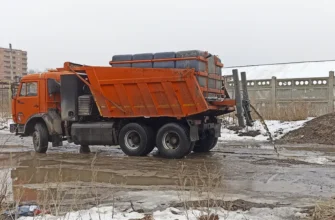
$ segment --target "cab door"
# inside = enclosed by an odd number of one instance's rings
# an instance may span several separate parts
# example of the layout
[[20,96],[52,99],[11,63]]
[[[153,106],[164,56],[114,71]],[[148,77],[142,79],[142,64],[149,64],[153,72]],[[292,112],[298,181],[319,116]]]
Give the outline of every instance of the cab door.
[[39,97],[38,90],[39,92],[39,82],[37,81],[24,81],[26,82],[22,82],[17,96],[15,105],[16,107],[16,113],[17,123],[20,124],[25,124],[30,117],[40,112]]

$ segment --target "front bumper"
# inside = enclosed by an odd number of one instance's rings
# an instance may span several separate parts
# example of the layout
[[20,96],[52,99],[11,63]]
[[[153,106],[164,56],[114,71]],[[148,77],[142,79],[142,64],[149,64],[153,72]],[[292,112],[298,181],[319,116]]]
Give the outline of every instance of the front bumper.
[[17,124],[10,124],[10,133],[16,133],[17,131]]
[[23,134],[24,130],[24,125],[21,124],[17,124],[13,123],[9,125],[10,129],[11,134],[12,133],[19,134]]

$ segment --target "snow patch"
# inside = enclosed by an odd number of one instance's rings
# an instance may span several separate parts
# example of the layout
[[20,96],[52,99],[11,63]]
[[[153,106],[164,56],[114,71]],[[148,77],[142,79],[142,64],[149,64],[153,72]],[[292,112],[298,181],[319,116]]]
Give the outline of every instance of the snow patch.
[[310,163],[319,164],[327,164],[331,162],[332,161],[327,158],[328,157],[321,156],[315,156],[317,157],[313,157],[301,158],[300,160]]
[[1,118],[0,116],[0,133],[9,133],[10,124],[14,123],[12,119],[10,118]]
[[[247,127],[238,132],[233,130],[229,129],[229,125],[222,126],[220,141],[248,141],[252,140],[261,141],[267,141],[269,138],[267,132],[261,122],[257,119],[252,127]],[[314,118],[309,118],[305,120],[295,121],[288,121],[270,120],[266,120],[265,122],[271,134],[274,139],[279,139],[289,132],[300,128],[304,126],[306,122]],[[261,133],[255,137],[247,136],[240,136],[241,133],[245,133],[250,131],[258,131]],[[232,118],[227,119],[228,124],[233,123]]]
[[[145,215],[140,213],[134,212],[122,212],[110,206],[111,207],[100,207],[92,208],[88,210],[84,210],[73,212],[67,213],[65,216],[59,217],[49,215],[38,217],[22,217],[18,219],[23,220],[64,220],[62,219],[71,220],[77,220],[79,219],[84,220],[99,219],[103,220],[112,219],[122,220],[135,219],[142,219]],[[243,220],[247,219],[260,220],[266,219],[279,220],[291,218],[296,217],[303,217],[299,210],[295,208],[282,207],[273,209],[265,208],[253,208],[249,211],[227,211],[222,209],[218,210],[212,210],[210,211],[220,218],[218,219],[233,220]],[[194,210],[183,211],[175,208],[169,208],[162,211],[157,211],[152,214],[153,219],[158,220],[176,220],[174,219],[183,220],[197,220],[201,216],[206,215],[206,211]]]

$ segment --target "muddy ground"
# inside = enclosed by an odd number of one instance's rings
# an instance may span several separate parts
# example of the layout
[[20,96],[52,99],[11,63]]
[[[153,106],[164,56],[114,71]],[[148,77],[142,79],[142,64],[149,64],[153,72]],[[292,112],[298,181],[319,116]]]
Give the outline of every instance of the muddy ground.
[[[258,142],[220,142],[213,152],[205,154],[193,154],[182,160],[167,160],[153,154],[147,157],[125,157],[120,149],[108,147],[92,147],[92,154],[84,155],[78,154],[78,147],[69,145],[57,148],[50,148],[47,154],[35,154],[30,139],[21,139],[6,133],[0,133],[0,162],[1,170],[3,177],[7,171],[10,176],[9,186],[15,197],[19,196],[21,201],[41,201],[42,194],[48,188],[61,195],[61,204],[64,209],[77,209],[91,207],[97,204],[113,204],[117,207],[125,210],[132,209],[143,212],[149,212],[180,204],[181,196],[178,181],[182,175],[192,179],[198,175],[197,170],[202,169],[205,165],[209,172],[221,172],[223,179],[223,185],[220,193],[226,201],[235,201],[235,209],[249,209],[253,207],[309,207],[314,205],[317,200],[330,197],[335,194],[335,151],[333,146],[312,144],[296,145],[279,145],[279,158],[270,144]],[[186,172],[181,172],[182,164],[186,167]],[[181,190],[188,190],[187,186]]]

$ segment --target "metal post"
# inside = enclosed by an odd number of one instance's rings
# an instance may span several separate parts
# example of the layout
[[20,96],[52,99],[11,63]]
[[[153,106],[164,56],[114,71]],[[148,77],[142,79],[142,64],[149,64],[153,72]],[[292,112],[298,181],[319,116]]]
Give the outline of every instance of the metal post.
[[253,122],[251,116],[250,106],[250,102],[248,94],[247,85],[246,72],[241,72],[241,82],[243,93],[242,107],[243,109],[244,117],[246,121],[246,125],[249,126],[253,126]]
[[1,82],[1,107],[2,105],[1,112],[2,110],[1,115],[1,117],[4,118],[4,110],[5,112],[4,105],[4,97],[3,90],[6,88],[3,88],[3,84]]
[[238,73],[238,71],[237,69],[233,69],[233,77],[235,88],[235,94],[236,106],[236,110],[237,114],[236,115],[238,119],[238,123],[240,127],[245,127],[245,125],[243,115],[242,99],[241,98],[240,85]]
[[241,72],[241,81],[243,93],[243,99],[245,100],[249,100],[249,98],[247,88],[246,72]]
[[11,82],[8,82],[8,87],[9,85],[8,90],[8,113],[9,113],[8,117],[13,117],[11,116],[12,114],[12,107],[11,109],[12,101],[12,93],[11,86]]
[[329,73],[328,88],[329,88],[328,95],[329,93],[328,98],[328,113],[333,113],[334,111],[334,71],[330,71]]
[[11,80],[12,82],[14,78],[13,73],[13,68],[12,53],[12,46],[13,45],[9,44],[10,54],[10,68],[11,76]]
[[277,79],[274,75],[271,80],[271,106],[272,110],[271,112],[273,116],[276,116],[277,115],[277,111],[276,107],[277,103],[276,96],[276,89]]

